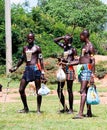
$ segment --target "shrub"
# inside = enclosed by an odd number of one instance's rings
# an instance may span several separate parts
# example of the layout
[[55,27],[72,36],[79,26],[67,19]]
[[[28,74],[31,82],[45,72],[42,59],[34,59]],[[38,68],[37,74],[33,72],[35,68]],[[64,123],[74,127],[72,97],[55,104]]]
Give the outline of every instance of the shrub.
[[102,61],[97,64],[96,65],[96,69],[95,74],[96,72],[96,77],[100,78],[98,79],[104,78],[104,77],[107,73],[107,61]]

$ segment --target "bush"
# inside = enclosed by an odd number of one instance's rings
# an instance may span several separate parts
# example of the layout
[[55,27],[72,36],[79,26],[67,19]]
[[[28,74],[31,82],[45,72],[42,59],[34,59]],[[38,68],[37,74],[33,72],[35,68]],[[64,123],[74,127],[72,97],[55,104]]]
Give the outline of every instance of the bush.
[[98,79],[104,78],[104,77],[107,73],[107,61],[102,61],[97,64],[96,65],[96,69],[95,74],[96,72],[96,77],[100,78]]
[[0,74],[5,74],[6,72],[6,66],[4,65],[0,65]]

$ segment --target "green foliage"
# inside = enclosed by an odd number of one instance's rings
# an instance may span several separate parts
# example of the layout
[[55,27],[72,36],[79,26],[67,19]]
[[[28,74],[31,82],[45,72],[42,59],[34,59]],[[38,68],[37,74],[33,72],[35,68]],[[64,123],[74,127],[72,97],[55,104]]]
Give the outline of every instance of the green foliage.
[[6,66],[2,65],[0,65],[0,74],[5,74],[6,70]]
[[95,33],[93,32],[90,37],[92,43],[94,44],[96,51],[97,54],[101,54],[102,55],[107,54],[106,50],[104,49],[102,45],[103,43],[102,39],[104,38],[101,38],[101,35],[97,33]]
[[[36,39],[35,43],[39,45],[42,49],[44,57],[48,57],[61,54],[63,50],[54,43],[53,40],[56,37],[62,36],[68,33],[74,36],[73,46],[77,48],[79,54],[81,49],[81,45],[82,45],[79,38],[80,32],[84,29],[82,28],[87,28],[91,32],[91,36],[90,39],[94,45],[96,49],[98,54],[106,54],[104,49],[106,41],[106,33],[103,33],[103,26],[106,20],[107,9],[106,5],[102,4],[100,0],[88,0],[90,1],[84,0],[67,0],[69,1],[63,0],[41,0],[39,1],[40,5],[36,7],[31,10],[31,12],[27,12],[23,7],[23,5],[17,5],[13,4],[12,7],[12,41],[13,59],[16,61],[20,56],[22,51],[22,47],[27,44],[26,41],[26,35],[32,30],[35,34],[35,39]],[[0,18],[0,65],[5,63],[5,40],[4,11],[4,0],[1,0],[0,3],[0,11],[1,9]]]
[[95,31],[95,32],[99,30],[103,29],[102,26],[106,21],[107,11],[107,6],[103,4],[100,0],[82,0],[68,0],[70,1],[62,0],[48,0],[48,1],[42,8],[44,12],[49,14],[53,17],[55,17],[58,21],[62,21],[67,25],[78,26],[80,27],[89,29],[91,31]]
[[104,78],[104,77],[107,73],[107,61],[102,61],[97,64],[96,65],[96,72],[95,70],[96,75],[99,79]]

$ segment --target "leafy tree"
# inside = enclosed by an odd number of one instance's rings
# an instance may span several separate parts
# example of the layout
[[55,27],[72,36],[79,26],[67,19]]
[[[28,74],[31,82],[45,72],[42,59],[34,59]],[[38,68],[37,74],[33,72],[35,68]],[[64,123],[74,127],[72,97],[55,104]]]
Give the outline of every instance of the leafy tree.
[[17,54],[21,54],[21,53],[22,49],[21,51],[23,45],[26,43],[26,36],[31,30],[35,29],[35,25],[34,21],[33,21],[30,13],[27,13],[21,5],[13,5],[12,8],[12,40],[13,46],[12,44],[13,55],[17,58],[19,58],[19,55]]
[[107,6],[104,4],[99,0],[68,0],[69,1],[63,0],[48,0],[48,1],[41,9],[45,12],[43,13],[47,13],[53,17],[55,17],[58,21],[62,21],[64,24],[69,25],[74,27],[74,28],[78,26],[80,27],[89,29],[90,31],[94,31],[96,32],[100,30],[103,30],[103,26],[107,20]]

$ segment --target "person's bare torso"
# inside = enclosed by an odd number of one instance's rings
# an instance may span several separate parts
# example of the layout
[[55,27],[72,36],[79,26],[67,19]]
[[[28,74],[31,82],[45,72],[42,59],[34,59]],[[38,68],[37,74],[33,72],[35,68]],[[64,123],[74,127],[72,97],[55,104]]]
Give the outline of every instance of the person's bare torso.
[[79,60],[80,64],[87,64],[92,62],[91,57],[91,55],[95,52],[92,52],[93,45],[90,43],[89,44],[85,44],[82,49],[82,53]]
[[33,45],[32,48],[28,49],[30,48],[27,46],[24,47],[23,51],[25,59],[26,64],[27,66],[32,65],[34,65],[38,63],[38,56],[40,52],[40,47],[35,45]]

